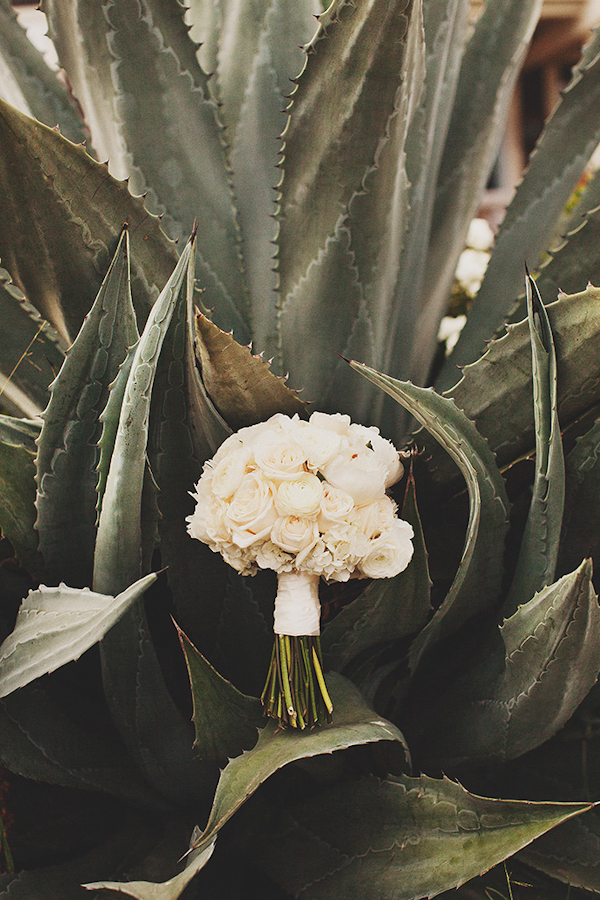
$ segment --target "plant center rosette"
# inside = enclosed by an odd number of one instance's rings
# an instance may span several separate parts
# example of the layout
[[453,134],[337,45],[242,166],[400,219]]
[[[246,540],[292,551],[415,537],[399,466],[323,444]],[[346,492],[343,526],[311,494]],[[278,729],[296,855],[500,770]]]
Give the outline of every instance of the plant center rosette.
[[189,535],[206,543],[242,575],[253,575],[260,569],[273,569],[279,577],[274,616],[275,645],[262,699],[266,714],[291,727],[305,728],[331,721],[332,707],[323,676],[320,637],[319,579],[346,582],[350,577],[369,578],[393,577],[405,569],[411,559],[413,530],[410,524],[398,518],[396,504],[385,492],[404,474],[399,452],[374,429],[351,423],[348,415],[313,413],[308,421],[277,414],[265,422],[239,430],[222,444],[214,458],[206,463],[194,496],[198,505],[188,520]]

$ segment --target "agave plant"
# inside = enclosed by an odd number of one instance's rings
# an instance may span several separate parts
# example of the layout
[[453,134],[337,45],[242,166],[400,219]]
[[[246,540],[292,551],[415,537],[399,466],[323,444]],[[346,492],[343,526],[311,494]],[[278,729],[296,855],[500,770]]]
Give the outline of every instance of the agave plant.
[[[538,146],[509,212],[462,337],[439,378],[440,394],[426,385],[458,255],[495,153],[510,91],[540,11],[540,0],[491,0],[472,29],[466,0],[314,3],[106,2],[46,0],[52,35],[87,124],[81,125],[69,94],[34,55],[3,0],[0,45],[13,103],[0,105],[0,255],[2,259],[0,361],[6,414],[0,418],[1,636],[0,789],[3,896],[30,900],[87,896],[80,886],[163,900],[183,895],[418,898],[450,891],[507,859],[543,897],[565,897],[564,884],[600,891],[596,769],[600,615],[589,558],[598,543],[599,427],[593,420],[600,397],[598,289],[584,284],[600,278],[596,233],[599,186],[591,181],[559,250],[550,254],[516,310],[523,257],[537,265],[600,134],[595,116],[600,36],[594,36]],[[257,698],[268,666],[274,582],[267,573],[242,579],[185,531],[202,465],[231,431],[281,412],[303,415],[311,409],[347,412],[401,443],[410,414],[424,426],[404,488],[403,515],[415,528],[414,562],[396,578],[325,589],[324,657],[336,715],[332,724],[298,735],[264,722]],[[497,883],[493,873],[462,888],[463,897],[484,897]],[[477,357],[510,313],[515,323]],[[175,241],[191,231],[198,226],[180,255]]]

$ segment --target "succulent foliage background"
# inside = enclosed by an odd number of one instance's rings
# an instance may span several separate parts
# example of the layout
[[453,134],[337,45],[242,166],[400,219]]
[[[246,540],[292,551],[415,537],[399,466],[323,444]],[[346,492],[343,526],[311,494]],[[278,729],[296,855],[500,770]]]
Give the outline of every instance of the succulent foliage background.
[[[3,325],[0,341],[0,639],[0,897],[45,900],[120,893],[146,900],[200,897],[416,898],[445,894],[473,899],[511,893],[511,872],[522,897],[563,898],[600,890],[599,737],[600,612],[591,569],[600,539],[599,300],[600,266],[598,178],[589,183],[556,250],[556,225],[600,137],[597,109],[600,34],[594,35],[540,140],[496,241],[494,253],[460,339],[431,388],[438,333],[467,231],[496,154],[511,89],[540,12],[541,0],[490,0],[474,26],[468,25],[468,0],[334,0],[324,11],[316,1],[45,0],[43,5],[70,89],[29,46],[7,2],[0,0],[0,303]],[[413,462],[397,497],[415,530],[415,560],[396,579],[323,586],[323,646],[335,711],[334,724],[299,735],[265,724],[257,700],[270,656],[274,580],[268,572],[244,580],[184,530],[202,465],[231,431],[278,413],[306,415],[309,409],[348,413],[399,443],[408,441],[409,413],[420,423]],[[524,256],[535,271],[521,300]]]

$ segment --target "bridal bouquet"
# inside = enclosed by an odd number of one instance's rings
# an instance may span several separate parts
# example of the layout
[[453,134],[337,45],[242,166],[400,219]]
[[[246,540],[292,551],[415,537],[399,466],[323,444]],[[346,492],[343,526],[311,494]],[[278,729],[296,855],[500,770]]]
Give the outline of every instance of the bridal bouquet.
[[242,575],[254,575],[258,569],[272,569],[279,575],[274,617],[275,640],[272,660],[262,698],[266,713],[284,724],[302,728],[331,719],[332,707],[323,676],[319,635],[320,631],[319,579],[344,582],[351,577],[368,578],[393,577],[407,567],[412,555],[412,526],[396,516],[396,503],[384,492],[404,474],[399,454],[390,442],[381,437],[378,430],[351,423],[349,416],[314,412],[308,422],[279,414],[262,423],[242,429],[224,441],[214,458],[206,463],[194,496],[198,504],[187,525],[190,535],[206,543]]

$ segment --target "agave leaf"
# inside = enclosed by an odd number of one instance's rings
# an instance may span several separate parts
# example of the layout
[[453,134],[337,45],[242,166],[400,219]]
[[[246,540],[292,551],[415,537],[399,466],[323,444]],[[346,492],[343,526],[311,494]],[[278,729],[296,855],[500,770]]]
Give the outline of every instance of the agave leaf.
[[[418,307],[425,273],[427,243],[422,237],[430,232],[437,178],[450,118],[466,41],[469,4],[466,0],[453,0],[447,4],[425,3],[423,10],[426,53],[425,62],[425,82],[420,101],[409,128],[406,141],[406,172],[409,184],[408,197],[409,208],[401,258],[398,263],[398,280],[389,322],[382,369],[395,377],[423,383],[431,364],[430,356],[423,349],[433,328],[437,335],[439,315]],[[379,399],[384,407],[382,423],[387,433],[404,437],[406,413],[386,396]]]
[[600,670],[600,608],[592,586],[592,563],[587,559],[578,569],[542,590],[529,602],[521,606],[500,628],[468,654],[462,653],[467,661],[457,679],[451,679],[433,695],[414,697],[410,715],[406,717],[406,727],[416,735],[413,744],[423,764],[449,771],[477,762],[499,762],[519,756],[546,741],[564,725],[594,685]]
[[[152,387],[163,342],[180,293],[186,289],[186,277],[193,255],[193,236],[165,287],[153,307],[135,352],[126,387],[99,519],[94,565],[94,588],[105,590],[126,580],[131,572],[139,572],[142,566],[142,549],[148,556],[153,546],[143,547],[144,534],[149,533],[154,538],[155,519],[143,514],[143,492]],[[185,802],[191,791],[199,798],[209,789],[215,774],[210,767],[197,763],[192,756],[190,728],[173,702],[166,686],[149,632],[143,607],[138,603],[103,640],[101,647],[105,691],[114,720],[128,747],[150,780],[158,789],[172,794]]]
[[600,283],[600,255],[598,251],[598,231],[600,224],[600,179],[594,177],[584,193],[580,206],[575,210],[562,241],[548,253],[548,258],[541,267],[536,283],[543,296],[558,296],[560,300],[564,293],[573,294],[583,292],[584,282]]
[[0,646],[0,697],[6,696],[19,688],[75,659],[104,637],[107,632],[156,579],[156,575],[152,574],[144,577],[115,597],[84,589],[76,589],[61,585],[55,588],[43,586],[30,592],[21,605],[14,630]]
[[226,127],[230,147],[229,154],[249,292],[254,345],[269,358],[278,354],[277,311],[277,277],[274,258],[278,227],[274,217],[277,207],[276,189],[280,175],[278,168],[281,146],[280,136],[286,124],[285,108],[290,90],[290,79],[298,75],[304,62],[302,47],[313,36],[315,29],[314,15],[320,13],[320,4],[315,0],[302,0],[291,5],[282,0],[269,4],[259,4],[248,2],[222,4],[222,21],[219,28],[220,41],[214,79],[221,104],[220,115]]
[[279,411],[291,416],[295,414],[306,415],[306,408],[295,392],[286,387],[284,380],[271,372],[268,364],[259,356],[253,356],[250,349],[237,343],[230,334],[222,331],[202,314],[196,317],[197,338],[197,352],[200,362],[203,382],[210,398],[227,423],[233,430],[262,421]]
[[470,793],[453,781],[399,776],[381,781],[371,776],[357,782],[341,784],[295,806],[289,814],[249,829],[243,845],[293,897],[306,896],[320,900],[376,896],[382,900],[414,900],[452,889],[482,873],[560,823],[590,809],[590,804],[534,803],[523,801],[488,799]]
[[577,562],[583,548],[591,557],[596,557],[599,548],[600,530],[598,489],[600,484],[599,472],[600,456],[600,420],[597,420],[589,431],[577,439],[576,445],[566,458],[567,484],[567,492],[560,547],[558,567],[559,571],[564,571]]
[[165,882],[161,883],[142,881],[115,882],[109,881],[94,882],[83,885],[88,891],[103,889],[107,889],[125,894],[140,900],[177,900],[194,877],[206,864],[210,858],[214,849],[215,841],[199,850],[194,852],[188,856],[186,865],[182,872]]
[[[104,841],[82,856],[56,865],[44,866],[15,874],[0,874],[0,897],[4,900],[49,900],[54,897],[64,900],[89,900],[89,895],[80,883],[87,878],[101,877],[107,872],[131,872],[133,864],[136,875],[142,862],[153,861],[156,866],[156,846],[160,838],[160,831],[156,824],[156,819],[145,812],[134,814],[128,812],[123,816],[124,822],[110,837],[108,841]],[[171,843],[167,850],[174,852]]]
[[113,179],[105,166],[92,160],[83,147],[70,143],[57,132],[21,114],[0,100],[0,222],[0,257],[17,285],[44,318],[48,320],[67,344],[78,331],[89,306],[89,298],[94,297],[100,288],[102,272],[106,272],[124,222],[129,224],[132,252],[132,292],[136,306],[146,313],[150,297],[156,295],[168,278],[177,259],[175,247],[165,236],[157,219],[149,215],[142,201],[131,196],[126,185]]
[[239,808],[274,772],[293,761],[335,751],[352,746],[385,740],[404,742],[402,735],[394,725],[380,718],[367,707],[358,692],[351,683],[339,675],[332,673],[327,678],[328,686],[335,708],[335,722],[303,734],[279,729],[275,722],[270,722],[262,729],[255,747],[230,761],[221,774],[210,815],[205,829],[194,845],[199,848],[209,846],[223,826]]
[[37,530],[39,534],[39,547],[44,559],[45,577],[51,584],[63,579],[72,586],[83,587],[91,582],[96,531],[97,445],[101,429],[99,418],[107,402],[109,389],[129,348],[138,338],[136,320],[131,298],[129,273],[128,232],[125,230],[97,297],[58,375],[51,386],[51,400],[43,415],[44,423],[38,440],[37,471]]
[[0,268],[0,309],[4,326],[0,335],[0,350],[1,370],[0,396],[4,405],[23,415],[38,416],[49,400],[48,386],[54,378],[64,359],[64,346],[58,335],[27,301],[23,294],[11,280],[9,273]]
[[[81,101],[100,155],[110,161],[110,169],[117,177],[130,178],[135,193],[144,192],[152,212],[159,212],[170,235],[178,239],[191,228],[197,213],[203,211],[203,227],[198,237],[200,252],[197,259],[208,305],[216,308],[219,321],[228,328],[234,327],[242,340],[250,339],[245,318],[245,290],[238,249],[239,240],[225,159],[225,147],[214,103],[209,96],[206,76],[196,59],[196,46],[189,38],[181,7],[150,0],[110,8],[87,2],[66,3],[61,0],[47,0],[51,29],[60,57],[73,80],[75,92]],[[186,129],[179,128],[180,115],[188,122]],[[169,135],[162,143],[157,136]],[[204,147],[199,157],[196,147]]]
[[[280,239],[282,366],[290,371],[293,385],[305,387],[309,396],[326,408],[339,407],[340,395],[357,419],[370,416],[373,390],[352,379],[333,351],[352,354],[376,363],[386,335],[406,223],[408,196],[404,151],[405,138],[420,95],[424,73],[424,50],[421,3],[401,0],[395,3],[363,5],[336,3],[320,18],[320,29],[307,48],[309,55],[290,106],[284,146]],[[322,349],[310,357],[297,353],[298,343],[317,340]],[[384,38],[391,30],[398,38],[392,42]],[[324,314],[329,327],[323,328]]]
[[162,565],[168,567],[168,576],[180,624],[202,636],[202,649],[212,649],[221,603],[227,580],[227,566],[201,542],[191,540],[186,530],[186,518],[193,513],[195,505],[191,492],[201,475],[202,463],[213,454],[230,432],[208,397],[198,372],[194,348],[193,301],[193,264],[192,260],[188,269],[187,293],[180,291],[158,361],[151,402],[148,447],[149,466],[158,492],[156,498],[159,512],[158,533]]
[[254,745],[258,736],[258,728],[262,721],[262,709],[259,701],[240,692],[228,681],[222,677],[198,651],[182,631],[178,632],[186,660],[192,692],[195,735],[194,748],[200,759],[215,760],[223,764],[231,757],[237,756],[244,750]]
[[0,752],[0,763],[9,770],[24,777],[72,788],[99,791],[156,808],[163,804],[141,777],[124,753],[119,751],[99,733],[92,733],[84,729],[61,708],[47,693],[36,686],[30,686],[3,700],[0,705],[0,718],[2,737]]
[[[149,0],[139,0],[134,3],[110,6],[106,11],[106,37],[113,60],[111,72],[115,90],[116,110],[123,110],[117,123],[126,147],[128,168],[135,192],[148,191],[147,202],[153,212],[164,213],[164,226],[171,237],[178,239],[190,231],[197,216],[201,216],[201,226],[198,232],[197,270],[204,289],[203,302],[214,311],[215,319],[226,329],[234,329],[240,340],[249,341],[246,287],[240,261],[239,234],[225,159],[225,149],[215,102],[209,97],[206,74],[200,68],[182,18],[166,15],[163,4]],[[175,31],[179,20],[179,35]]]
[[18,92],[22,98],[24,105],[19,107],[21,111],[36,118],[50,127],[58,126],[63,134],[70,140],[77,142],[85,141],[86,135],[85,129],[74,103],[66,89],[46,63],[38,50],[32,44],[18,22],[15,14],[8,0],[0,0],[0,56],[3,60],[2,97],[14,105],[18,105],[5,94],[6,86],[6,74],[11,74]]
[[[528,321],[509,326],[507,335],[490,343],[486,353],[476,363],[465,368],[461,382],[447,393],[475,424],[496,454],[499,466],[504,467],[519,457],[532,451],[536,442],[531,398],[531,344]],[[557,367],[559,371],[557,405],[563,428],[597,404],[600,396],[600,361],[597,351],[600,322],[598,315],[600,289],[589,286],[585,291],[574,295],[564,295],[557,301],[546,307],[556,345]],[[454,467],[433,441],[425,436],[427,452],[432,456],[431,475],[435,483],[455,487]],[[540,288],[541,278],[536,283]]]
[[468,618],[494,608],[500,589],[503,569],[503,541],[508,525],[508,501],[502,478],[497,468],[492,452],[473,424],[452,401],[435,393],[432,389],[419,388],[407,382],[400,382],[352,360],[350,365],[404,406],[439,442],[459,467],[467,483],[470,511],[464,550],[459,567],[447,596],[431,620],[421,632],[411,648],[411,669],[415,669],[424,652],[434,644],[454,631]]
[[536,466],[531,503],[517,562],[517,566],[503,613],[510,613],[544,586],[552,582],[555,573],[564,506],[565,486],[565,468],[557,406],[556,357],[552,332],[547,314],[533,279],[528,275],[526,280],[529,324],[532,349],[534,411],[536,438]]
[[494,250],[475,303],[469,312],[468,321],[437,382],[437,388],[441,391],[451,386],[460,377],[455,368],[476,361],[485,343],[502,325],[521,289],[521,266],[524,258],[530,266],[537,266],[541,256],[555,238],[556,223],[600,139],[600,125],[592,111],[596,109],[600,92],[600,30],[596,30],[593,38],[584,49],[581,61],[573,70],[571,80],[544,131],[530,159],[527,171],[507,211],[494,246]]
[[59,0],[43,0],[41,7],[48,19],[48,32],[54,43],[61,65],[69,74],[69,81],[81,107],[99,159],[110,160],[112,174],[118,179],[127,178],[126,149],[116,121],[114,105],[115,91],[110,74],[112,59],[106,37],[107,26],[103,3],[83,2],[64,3]]
[[[463,249],[468,226],[474,215],[500,143],[506,114],[520,67],[542,8],[541,0],[501,0],[486,7],[476,24],[465,51],[448,134],[439,173],[426,268],[426,275],[421,298],[430,316],[435,313],[439,321],[444,313],[459,255]],[[437,326],[428,332],[430,347],[436,344]],[[423,340],[418,344],[423,353]]]
[[141,510],[143,479],[145,470],[151,396],[159,355],[179,294],[186,285],[187,270],[193,253],[193,239],[188,243],[170,278],[153,307],[135,352],[126,387],[99,519],[94,562],[94,588],[101,590],[113,590],[139,574],[141,563]]
[[0,438],[3,442],[15,445],[23,445],[32,453],[36,453],[36,441],[39,436],[42,423],[41,418],[29,419],[0,415]]
[[328,666],[341,671],[353,659],[365,650],[373,649],[415,633],[423,627],[431,614],[429,570],[421,523],[416,502],[414,476],[410,471],[401,517],[412,524],[415,534],[413,542],[414,551],[410,566],[393,579],[379,579],[374,581],[351,603],[340,611],[324,628],[322,634],[322,644],[326,662]]
[[520,853],[519,857],[522,861],[555,878],[574,887],[596,892],[600,891],[600,822],[597,811],[594,809],[582,819],[572,820],[561,824],[556,831],[551,831]]
[[35,529],[35,453],[27,446],[29,438],[13,434],[0,437],[0,527],[2,534],[10,540],[16,555],[22,564],[34,577],[41,573],[42,563],[38,553]]

